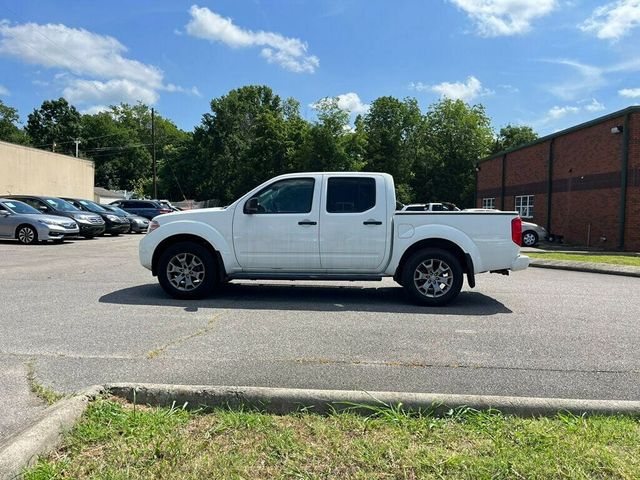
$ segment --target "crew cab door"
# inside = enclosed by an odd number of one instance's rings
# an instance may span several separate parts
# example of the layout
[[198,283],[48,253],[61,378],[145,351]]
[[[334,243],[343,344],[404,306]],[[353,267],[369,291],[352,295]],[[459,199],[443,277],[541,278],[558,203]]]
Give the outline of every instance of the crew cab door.
[[388,230],[389,226],[386,197],[386,188],[384,177],[380,175],[361,175],[355,176],[325,175],[323,182],[323,194],[320,227],[320,246],[321,264],[323,268],[331,271],[340,270],[370,272],[377,272],[386,257]]
[[[310,175],[306,177],[294,177],[275,181],[247,198],[235,208],[233,226],[233,240],[237,261],[244,271],[279,271],[288,272],[303,271],[303,272],[320,270],[319,235],[319,212],[321,181],[322,175]],[[253,208],[249,205],[253,198]]]

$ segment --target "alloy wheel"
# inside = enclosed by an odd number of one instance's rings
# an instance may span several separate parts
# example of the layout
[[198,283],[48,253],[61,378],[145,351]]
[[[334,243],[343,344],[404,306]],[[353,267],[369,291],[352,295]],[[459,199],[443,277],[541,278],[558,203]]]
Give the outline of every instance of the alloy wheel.
[[35,232],[31,227],[27,227],[25,226],[20,229],[18,233],[18,239],[21,243],[26,244],[32,244],[35,239]]
[[453,284],[453,273],[451,268],[445,261],[438,259],[428,259],[421,263],[414,271],[414,283],[417,290],[426,297],[431,298],[437,298],[446,294],[451,288]]
[[201,259],[192,253],[179,253],[171,258],[167,265],[166,271],[167,277],[172,286],[178,290],[185,292],[194,290],[202,284],[205,276],[205,268]]

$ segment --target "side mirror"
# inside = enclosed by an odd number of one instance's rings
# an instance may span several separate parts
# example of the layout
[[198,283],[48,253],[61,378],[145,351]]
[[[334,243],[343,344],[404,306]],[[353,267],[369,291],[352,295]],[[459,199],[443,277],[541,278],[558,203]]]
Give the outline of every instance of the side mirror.
[[47,212],[48,210],[49,209],[45,206],[39,206],[38,209],[43,212]]
[[0,210],[0,217],[5,217],[10,215],[12,213],[7,210]]
[[245,205],[244,209],[244,213],[249,214],[254,214],[259,212],[259,202],[257,197],[253,197],[248,200]]

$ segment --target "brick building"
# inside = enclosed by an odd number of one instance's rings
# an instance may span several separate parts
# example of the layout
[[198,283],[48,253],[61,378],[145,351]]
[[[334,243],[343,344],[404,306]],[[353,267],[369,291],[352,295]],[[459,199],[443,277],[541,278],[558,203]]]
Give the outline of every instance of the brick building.
[[477,206],[507,210],[518,210],[523,218],[543,226],[551,233],[564,236],[566,243],[609,249],[640,251],[640,105],[619,111],[541,138],[529,144],[495,154],[479,162],[477,170],[476,197]]

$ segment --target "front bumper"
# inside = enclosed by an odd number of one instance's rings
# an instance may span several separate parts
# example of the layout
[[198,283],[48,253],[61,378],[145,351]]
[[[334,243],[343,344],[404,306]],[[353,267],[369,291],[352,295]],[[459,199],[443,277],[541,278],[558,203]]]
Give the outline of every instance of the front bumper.
[[514,260],[511,265],[510,270],[515,271],[523,270],[527,268],[528,267],[530,262],[530,258],[528,256],[522,255],[518,255]]
[[97,236],[105,232],[105,223],[99,224],[94,224],[78,223],[79,227],[79,236]]
[[132,222],[131,225],[131,232],[139,233],[141,232],[145,232],[148,230],[149,222],[143,224],[136,222]]
[[65,238],[70,237],[77,236],[79,233],[79,228],[66,228],[61,226],[53,225],[47,225],[45,226],[40,226],[38,229],[38,235],[40,240],[46,241],[61,240]]
[[142,238],[139,244],[139,258],[141,265],[149,270],[152,270],[152,266],[153,254],[156,244],[154,241],[150,240],[150,235],[148,234]]
[[125,223],[107,223],[105,227],[105,233],[113,234],[114,233],[120,234],[122,233],[126,233],[129,231],[130,225],[128,221]]

